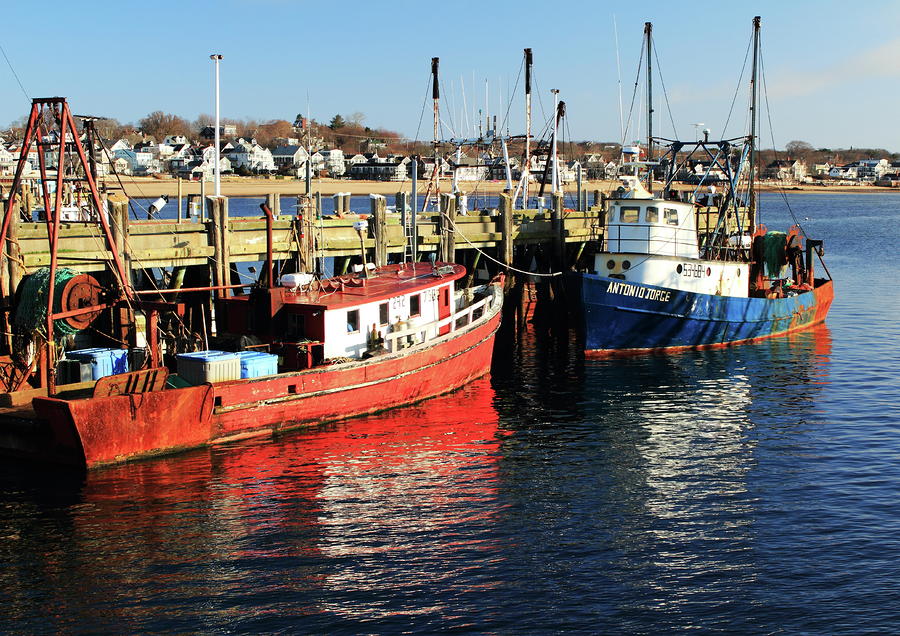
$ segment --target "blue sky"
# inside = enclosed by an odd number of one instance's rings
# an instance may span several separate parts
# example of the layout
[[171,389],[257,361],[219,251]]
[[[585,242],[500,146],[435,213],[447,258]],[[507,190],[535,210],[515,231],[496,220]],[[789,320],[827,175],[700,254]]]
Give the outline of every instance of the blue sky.
[[[643,22],[652,21],[662,80],[655,78],[656,132],[673,135],[663,94],[664,83],[678,136],[692,139],[695,123],[703,122],[715,138],[722,134],[749,42],[751,18],[757,13],[763,18],[763,57],[776,146],[798,138],[819,147],[883,147],[900,152],[900,2],[791,2],[507,2],[356,2],[327,3],[285,0],[116,2],[43,0],[39,10],[23,2],[3,3],[1,44],[29,96],[68,96],[74,111],[134,121],[157,109],[189,118],[213,111],[211,52],[222,52],[222,115],[229,118],[288,119],[306,110],[308,94],[312,117],[325,122],[336,113],[364,112],[368,126],[389,128],[423,140],[431,137],[430,104],[419,127],[432,56],[441,57],[445,135],[471,133],[474,108],[484,108],[486,79],[489,109],[503,120],[526,46],[534,49],[536,86],[544,109],[535,97],[535,128],[540,129],[552,106],[551,88],[558,88],[568,107],[568,135],[573,139],[619,140],[621,136],[614,23],[618,32],[623,101],[627,112],[640,53]],[[25,115],[30,105],[5,61],[0,58],[0,126]],[[524,132],[521,80],[509,111],[509,132]],[[727,135],[744,133],[746,75]],[[762,146],[773,145],[767,123],[762,133]]]

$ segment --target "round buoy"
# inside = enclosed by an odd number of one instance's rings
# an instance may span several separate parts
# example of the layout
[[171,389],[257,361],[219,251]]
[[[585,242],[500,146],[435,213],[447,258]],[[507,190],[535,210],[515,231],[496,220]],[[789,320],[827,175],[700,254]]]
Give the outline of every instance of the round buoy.
[[[88,274],[79,274],[66,281],[60,294],[60,312],[62,313],[100,304],[101,286],[95,278]],[[76,330],[86,329],[100,314],[100,310],[73,316],[60,319]]]

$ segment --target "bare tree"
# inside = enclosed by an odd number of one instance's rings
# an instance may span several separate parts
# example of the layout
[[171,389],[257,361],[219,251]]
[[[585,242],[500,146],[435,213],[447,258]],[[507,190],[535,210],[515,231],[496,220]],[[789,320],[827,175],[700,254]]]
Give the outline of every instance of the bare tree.
[[184,119],[180,117],[160,111],[154,111],[139,121],[141,131],[146,135],[152,136],[155,140],[159,142],[167,135],[178,135],[191,136],[191,125]]

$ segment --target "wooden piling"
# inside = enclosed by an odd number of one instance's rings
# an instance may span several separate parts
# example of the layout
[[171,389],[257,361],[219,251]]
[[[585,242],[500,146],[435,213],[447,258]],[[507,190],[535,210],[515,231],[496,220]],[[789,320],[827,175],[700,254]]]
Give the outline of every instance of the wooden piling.
[[563,210],[563,196],[561,192],[554,192],[552,196],[551,223],[553,234],[553,252],[552,266],[554,271],[561,271],[565,266],[564,260],[565,254],[565,232]]
[[182,184],[182,180],[179,176],[177,179],[177,223],[181,224],[183,217],[183,207]]
[[500,226],[501,238],[499,259],[505,264],[507,268],[512,266],[514,241],[513,232],[513,204],[511,196],[508,192],[504,192],[499,197]]
[[[228,199],[223,196],[211,196],[206,199],[210,222],[209,228],[214,250],[214,255],[212,267],[213,274],[212,278],[215,286],[223,286],[229,284],[230,274],[230,233],[228,227]],[[215,291],[217,298],[227,298],[227,290],[221,289]]]
[[14,296],[20,282],[25,272],[18,239],[18,228],[20,221],[20,215],[15,211],[11,216],[8,228],[6,253],[8,260],[8,282],[9,286],[8,290],[4,290],[10,299]]
[[375,250],[374,259],[376,267],[380,267],[387,264],[387,250],[388,244],[387,237],[386,214],[386,197],[379,195],[371,195],[370,199],[371,213],[370,226],[375,242]]
[[440,221],[439,225],[441,232],[439,248],[438,260],[451,263],[455,261],[456,244],[455,240],[456,202],[452,194],[442,193],[440,196]]

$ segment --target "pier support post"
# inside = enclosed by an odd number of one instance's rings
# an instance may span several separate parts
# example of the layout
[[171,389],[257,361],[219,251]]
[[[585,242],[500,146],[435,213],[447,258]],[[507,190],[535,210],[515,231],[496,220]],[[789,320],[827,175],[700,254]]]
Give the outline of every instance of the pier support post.
[[409,216],[407,208],[408,204],[408,197],[407,192],[396,192],[395,199],[395,206],[400,215],[401,226],[404,228],[404,235],[406,235],[406,230],[409,220]]
[[[228,199],[223,196],[209,196],[206,200],[210,222],[209,229],[211,241],[214,249],[214,257],[212,266],[213,274],[212,278],[215,286],[222,286],[230,283],[230,262],[228,219]],[[215,292],[216,298],[227,298],[227,290],[220,289]]]
[[266,202],[269,208],[272,212],[273,216],[277,218],[280,214],[280,194],[276,193],[271,193],[266,195]]
[[315,218],[318,219],[322,217],[322,193],[317,191],[315,194]]
[[553,266],[554,271],[561,271],[565,266],[565,231],[563,219],[563,196],[561,192],[554,192],[552,196],[551,223],[553,231]]
[[[128,281],[122,281],[124,285],[132,286],[134,279],[131,261],[127,247],[129,232],[129,206],[128,199],[117,197],[108,199],[110,212],[110,229],[115,248],[120,255]],[[136,330],[134,326],[134,314],[127,305],[119,305],[114,310],[114,324],[113,333],[119,344],[136,345]]]
[[583,192],[582,183],[582,167],[579,162],[576,166],[576,178],[577,192],[576,190],[577,210],[580,212],[584,210],[582,199]]
[[441,236],[438,256],[438,260],[450,263],[455,262],[455,240],[456,202],[452,194],[442,193],[440,196],[440,224]]
[[179,176],[177,179],[177,223],[182,223],[183,217],[183,201],[182,184],[182,180]]
[[501,235],[500,256],[499,260],[503,262],[507,268],[512,266],[514,241],[513,232],[513,203],[510,195],[507,191],[499,195],[500,229]]
[[381,267],[387,264],[387,238],[386,215],[386,198],[381,195],[374,195],[370,195],[371,216],[370,227],[372,231],[375,242],[375,252],[374,259],[376,267]]
[[601,204],[601,191],[595,189],[593,192],[593,206],[597,206]]

